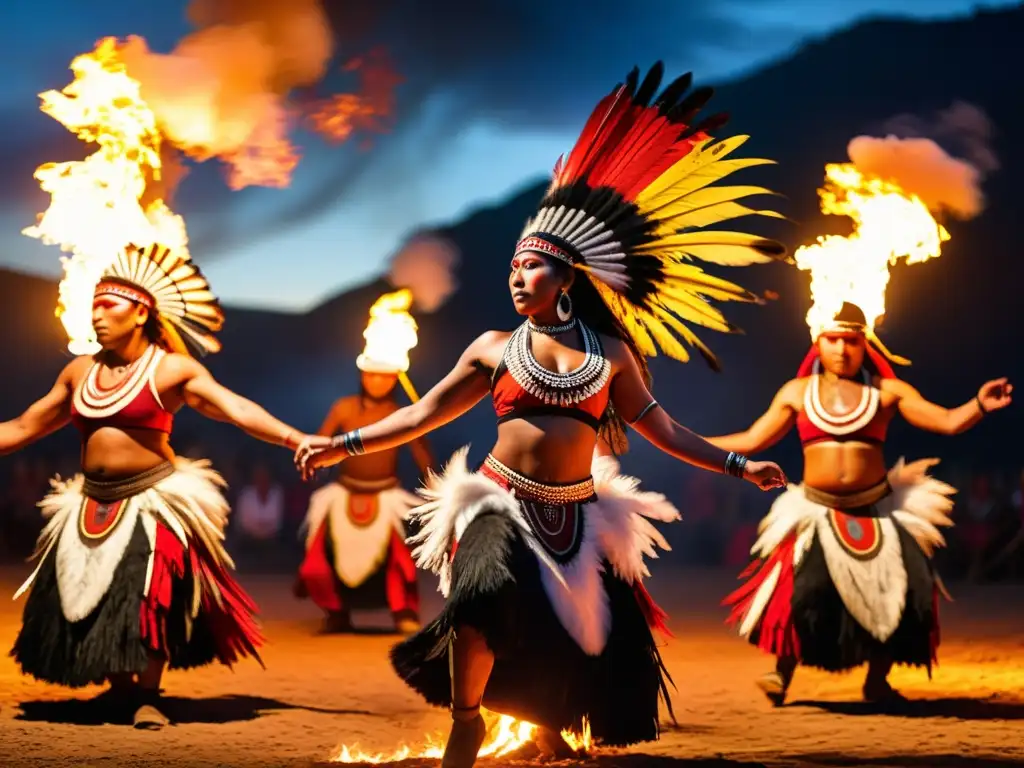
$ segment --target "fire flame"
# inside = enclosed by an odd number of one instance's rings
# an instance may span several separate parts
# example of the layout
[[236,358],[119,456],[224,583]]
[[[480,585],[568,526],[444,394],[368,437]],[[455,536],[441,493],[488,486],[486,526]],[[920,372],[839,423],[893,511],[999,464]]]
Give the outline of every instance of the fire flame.
[[362,370],[378,370],[405,373],[410,368],[409,351],[418,344],[417,325],[409,311],[414,296],[410,289],[400,290],[382,295],[371,307],[369,323],[363,333],[366,343],[357,363]]
[[[533,738],[537,729],[536,725],[505,715],[497,715],[482,709],[485,719],[489,721],[487,736],[478,753],[478,757],[503,757],[528,744]],[[409,759],[439,759],[443,757],[445,744],[428,736],[426,745],[417,752],[405,745],[390,753],[368,753],[360,751],[357,744],[350,748],[344,744],[330,762],[342,763],[379,764],[397,762]],[[582,734],[563,729],[561,736],[577,755],[587,755],[593,748],[589,722],[584,718]]]
[[74,354],[91,354],[99,349],[92,326],[91,311],[94,290],[101,274],[125,245],[132,243],[142,248],[157,241],[187,253],[187,236],[183,219],[172,212],[162,199],[141,203],[148,182],[161,178],[161,137],[153,113],[140,96],[140,84],[129,76],[117,53],[117,40],[109,37],[100,41],[93,52],[76,57],[70,65],[76,79],[62,90],[41,93],[41,109],[83,140],[98,145],[98,149],[84,160],[40,165],[34,175],[43,190],[51,195],[50,207],[22,233],[73,255],[61,257],[65,275],[60,284],[57,313],[69,337],[69,350]]
[[799,247],[794,255],[798,269],[810,271],[812,304],[806,318],[813,340],[830,324],[845,300],[863,309],[871,332],[885,313],[885,292],[889,279],[889,267],[903,257],[909,265],[940,256],[941,244],[951,238],[947,230],[934,219],[928,208],[917,196],[905,193],[896,183],[863,174],[852,164],[828,164],[826,168],[826,183],[819,191],[822,213],[848,216],[854,222],[854,232],[848,236],[819,236],[817,244]]

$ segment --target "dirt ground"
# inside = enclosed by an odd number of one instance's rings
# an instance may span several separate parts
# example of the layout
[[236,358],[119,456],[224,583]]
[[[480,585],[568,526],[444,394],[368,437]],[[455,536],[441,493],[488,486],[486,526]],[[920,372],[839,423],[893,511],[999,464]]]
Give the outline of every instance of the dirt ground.
[[[941,663],[930,682],[925,671],[897,669],[892,682],[915,701],[898,712],[876,713],[857,702],[863,673],[835,675],[799,670],[788,706],[774,711],[751,682],[769,668],[771,660],[732,636],[723,625],[718,601],[734,584],[732,574],[674,570],[656,567],[652,593],[672,613],[674,638],[662,651],[678,690],[674,698],[678,725],[667,723],[661,741],[622,752],[598,752],[582,765],[627,768],[683,766],[1024,766],[1024,587],[1012,584],[982,587],[952,586],[956,602],[944,605]],[[0,766],[162,766],[186,768],[213,766],[324,766],[348,743],[370,752],[389,752],[402,744],[421,746],[427,734],[447,733],[447,712],[427,708],[397,680],[387,664],[387,651],[395,637],[371,633],[354,636],[316,636],[319,618],[314,607],[291,599],[288,577],[246,577],[242,579],[263,607],[269,644],[265,651],[266,671],[250,661],[232,671],[221,667],[169,674],[164,681],[175,725],[158,732],[138,732],[126,726],[94,722],[87,700],[100,689],[65,690],[24,679],[8,656],[0,657]],[[0,644],[9,649],[17,632],[21,603],[0,599]],[[27,569],[0,570],[0,594],[11,595]],[[428,612],[439,605],[432,580],[423,579]],[[478,764],[495,768],[522,763],[483,758]],[[437,766],[437,760],[408,759],[399,766]],[[379,625],[383,617],[367,617]]]

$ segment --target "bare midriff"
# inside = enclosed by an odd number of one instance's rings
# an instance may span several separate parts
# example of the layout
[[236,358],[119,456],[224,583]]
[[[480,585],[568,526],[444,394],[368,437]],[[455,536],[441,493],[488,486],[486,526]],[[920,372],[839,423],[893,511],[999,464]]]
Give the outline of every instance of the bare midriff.
[[589,477],[597,434],[592,427],[569,417],[545,415],[512,420],[499,424],[497,441],[491,451],[492,455],[507,467],[536,481],[554,483],[572,483]]

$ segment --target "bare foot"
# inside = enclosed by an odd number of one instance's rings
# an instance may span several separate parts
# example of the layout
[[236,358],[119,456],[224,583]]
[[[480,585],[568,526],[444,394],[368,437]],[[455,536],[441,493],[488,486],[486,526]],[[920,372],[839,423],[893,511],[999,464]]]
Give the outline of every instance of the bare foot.
[[560,734],[551,729],[539,727],[535,738],[541,757],[548,760],[556,761],[567,760],[577,756],[576,751],[572,749]]
[[905,697],[891,686],[886,680],[877,683],[873,682],[866,682],[862,690],[864,700],[869,703],[876,704],[895,704],[904,703],[908,701]]
[[471,768],[475,765],[478,753],[486,735],[487,727],[480,713],[470,720],[454,719],[452,725],[441,764],[441,768]]
[[320,631],[321,634],[336,634],[352,632],[354,628],[350,616],[348,612],[331,612],[326,615],[323,621]]
[[159,730],[169,724],[169,719],[156,707],[155,702],[144,704],[138,708],[134,715],[133,722],[134,728],[142,730]]
[[757,680],[756,684],[765,694],[774,707],[779,707],[784,704],[787,692],[787,688],[781,675],[777,672],[770,672]]
[[396,631],[404,635],[409,635],[414,634],[421,629],[421,625],[417,620],[410,618],[403,618],[396,620],[395,625]]

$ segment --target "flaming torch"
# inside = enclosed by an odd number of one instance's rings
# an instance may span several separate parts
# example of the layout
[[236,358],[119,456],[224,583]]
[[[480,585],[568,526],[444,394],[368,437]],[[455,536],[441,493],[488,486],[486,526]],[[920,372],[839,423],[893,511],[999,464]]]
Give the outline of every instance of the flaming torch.
[[131,78],[117,55],[117,40],[110,37],[99,42],[94,52],[76,57],[70,65],[76,79],[62,90],[41,93],[41,110],[61,123],[81,139],[99,147],[83,161],[43,164],[33,175],[51,196],[50,207],[23,234],[58,246],[71,257],[61,257],[65,274],[60,285],[57,313],[69,337],[68,349],[74,354],[92,354],[99,349],[92,326],[91,313],[93,291],[101,273],[128,242],[143,247],[157,241],[187,253],[185,223],[159,198],[144,206],[141,202],[148,181],[161,178],[161,138],[153,113],[140,96],[140,84]]
[[357,359],[357,366],[364,371],[380,370],[397,373],[401,385],[412,402],[417,402],[419,397],[407,374],[410,365],[409,352],[418,344],[417,325],[409,311],[414,296],[410,289],[404,288],[397,291],[382,295],[371,307],[369,321],[363,335],[366,342],[363,351]]
[[[853,220],[854,230],[850,236],[820,236],[816,244],[798,248],[794,255],[797,268],[811,272],[810,290],[813,304],[805,317],[813,340],[830,322],[846,300],[863,309],[872,341],[885,352],[873,330],[885,314],[885,292],[889,279],[889,267],[902,258],[910,265],[940,256],[942,243],[950,239],[949,233],[935,219],[921,198],[906,192],[894,181],[866,175],[853,164],[828,164],[826,168],[826,183],[819,191],[822,213],[846,216]],[[908,364],[907,360],[886,354],[897,363]]]

